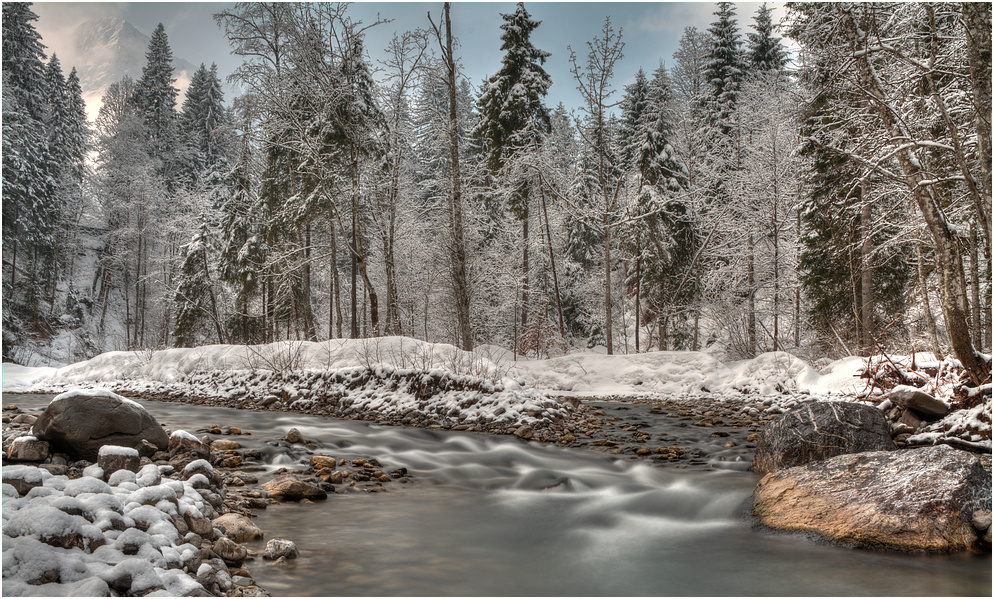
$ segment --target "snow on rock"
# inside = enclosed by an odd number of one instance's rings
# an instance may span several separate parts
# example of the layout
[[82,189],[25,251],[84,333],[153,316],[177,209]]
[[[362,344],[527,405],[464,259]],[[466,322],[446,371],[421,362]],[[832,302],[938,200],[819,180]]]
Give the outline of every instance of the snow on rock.
[[[2,571],[4,596],[158,595],[181,596],[205,595],[218,589],[205,589],[189,572],[213,571],[216,567],[175,528],[176,513],[199,513],[209,506],[189,482],[163,478],[154,464],[143,468],[139,476],[111,476],[111,484],[90,476],[72,479],[30,466],[13,465],[3,467],[4,481],[27,481],[46,485],[22,490],[11,484],[3,484],[3,548]],[[148,485],[135,490],[135,478],[144,480]]]

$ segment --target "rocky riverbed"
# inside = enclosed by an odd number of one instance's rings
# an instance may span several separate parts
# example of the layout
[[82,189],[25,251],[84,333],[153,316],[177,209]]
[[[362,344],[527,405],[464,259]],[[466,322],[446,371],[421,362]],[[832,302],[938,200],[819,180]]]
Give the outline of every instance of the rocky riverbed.
[[294,541],[275,536],[261,549],[247,549],[242,543],[263,537],[265,533],[253,524],[252,514],[280,501],[311,503],[335,493],[384,492],[394,485],[413,481],[404,468],[386,472],[375,458],[337,459],[292,428],[284,437],[264,440],[265,445],[293,452],[293,447],[312,454],[305,467],[277,468],[276,477],[261,484],[257,475],[266,469],[260,449],[244,449],[238,439],[248,439],[252,432],[213,424],[194,431],[172,430],[162,451],[145,441],[146,451],[123,446],[103,446],[94,462],[83,458],[59,444],[38,438],[32,429],[40,417],[12,405],[3,407],[4,579],[5,594],[92,594],[214,596],[269,596],[252,580],[251,562],[263,559],[284,563],[298,556]]

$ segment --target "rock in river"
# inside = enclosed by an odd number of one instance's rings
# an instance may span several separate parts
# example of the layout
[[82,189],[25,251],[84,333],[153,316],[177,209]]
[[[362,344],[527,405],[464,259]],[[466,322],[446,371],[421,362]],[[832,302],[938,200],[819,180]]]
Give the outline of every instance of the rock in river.
[[327,492],[315,485],[309,484],[298,477],[291,474],[283,474],[278,477],[259,486],[268,493],[271,498],[288,501],[298,501],[302,499],[327,499]]
[[237,542],[241,542],[253,540],[262,537],[264,533],[248,516],[233,512],[229,512],[213,520],[213,525],[220,529],[228,537]]
[[765,427],[760,435],[752,470],[761,474],[808,463],[843,454],[895,449],[890,432],[890,427],[880,410],[863,404],[844,402],[826,402],[814,401],[805,403],[789,410]]
[[48,440],[59,450],[92,462],[97,462],[99,447],[110,445],[137,448],[143,439],[149,441],[161,450],[166,449],[169,440],[160,424],[139,403],[120,397],[109,390],[72,390],[55,397],[33,426],[33,432],[39,439]]
[[991,510],[991,478],[975,455],[943,445],[914,450],[870,452],[843,455],[768,474],[760,482],[755,492],[753,510],[763,524],[777,529],[812,532],[838,541],[863,547],[935,552],[947,552],[976,547],[979,533],[971,522],[975,510]]

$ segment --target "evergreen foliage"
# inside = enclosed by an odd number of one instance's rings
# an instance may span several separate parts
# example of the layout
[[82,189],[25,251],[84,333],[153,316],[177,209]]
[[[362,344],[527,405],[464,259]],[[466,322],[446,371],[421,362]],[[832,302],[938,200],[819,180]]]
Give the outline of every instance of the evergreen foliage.
[[779,37],[774,35],[775,27],[772,22],[772,11],[765,3],[757,10],[752,27],[756,31],[747,33],[748,59],[752,70],[756,71],[783,70],[788,62],[788,54]]

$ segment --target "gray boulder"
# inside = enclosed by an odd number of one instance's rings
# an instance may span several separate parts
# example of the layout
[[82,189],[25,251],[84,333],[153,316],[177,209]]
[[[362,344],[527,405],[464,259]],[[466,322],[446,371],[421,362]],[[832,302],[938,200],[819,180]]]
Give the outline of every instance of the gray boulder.
[[885,399],[889,399],[897,405],[913,411],[925,420],[937,420],[947,415],[949,411],[948,405],[925,392],[910,386],[901,385],[894,388],[885,395]]
[[87,390],[83,391],[71,391],[58,396],[51,402],[33,426],[33,434],[41,439],[50,441],[55,448],[77,458],[96,463],[100,446],[109,445],[138,448],[144,439],[164,451],[168,445],[168,437],[157,421],[139,404],[105,390]]
[[879,409],[862,404],[843,402],[814,402],[807,402],[789,410],[765,427],[760,433],[752,470],[761,474],[795,466],[844,454],[895,449],[889,424]]
[[975,511],[991,509],[991,479],[978,458],[970,453],[941,445],[916,450],[871,452],[843,455],[767,474],[755,490],[753,511],[764,525],[783,530],[810,532],[850,545],[927,552],[948,552],[977,547],[981,535],[973,522]]

